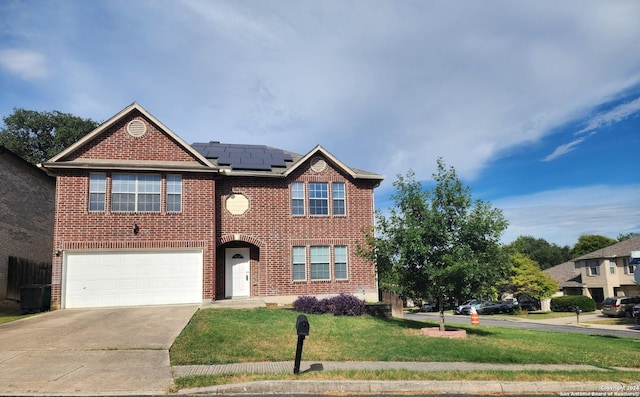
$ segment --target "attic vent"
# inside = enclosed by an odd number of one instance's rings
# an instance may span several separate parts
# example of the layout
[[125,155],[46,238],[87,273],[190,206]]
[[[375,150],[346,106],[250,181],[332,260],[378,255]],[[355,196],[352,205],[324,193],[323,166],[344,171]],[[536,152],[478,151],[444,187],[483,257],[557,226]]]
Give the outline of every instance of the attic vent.
[[319,157],[315,157],[311,159],[311,169],[315,172],[321,172],[326,168],[326,164],[325,160]]
[[145,123],[143,121],[139,120],[133,120],[127,124],[127,132],[132,136],[137,138],[143,136],[146,132],[147,128]]

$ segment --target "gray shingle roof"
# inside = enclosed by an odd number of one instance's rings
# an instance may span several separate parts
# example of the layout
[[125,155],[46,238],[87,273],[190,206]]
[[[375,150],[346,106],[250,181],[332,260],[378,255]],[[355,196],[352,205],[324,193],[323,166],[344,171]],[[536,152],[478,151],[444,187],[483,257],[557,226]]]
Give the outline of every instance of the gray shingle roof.
[[623,241],[595,251],[573,259],[574,262],[577,261],[589,259],[610,258],[623,257],[629,257],[631,251],[640,251],[640,236],[637,236]]
[[544,270],[544,273],[546,273],[559,282],[559,287],[581,287],[583,286],[581,274],[576,274],[574,261],[569,261],[558,265]]
[[364,179],[378,181],[384,180],[384,176],[348,166],[318,145],[307,154],[303,155],[272,147],[263,145],[226,144],[215,141],[204,143],[194,143],[190,146],[200,155],[204,157],[224,174],[232,176],[252,176],[285,177],[295,170],[312,156],[322,156],[333,165],[355,179]]

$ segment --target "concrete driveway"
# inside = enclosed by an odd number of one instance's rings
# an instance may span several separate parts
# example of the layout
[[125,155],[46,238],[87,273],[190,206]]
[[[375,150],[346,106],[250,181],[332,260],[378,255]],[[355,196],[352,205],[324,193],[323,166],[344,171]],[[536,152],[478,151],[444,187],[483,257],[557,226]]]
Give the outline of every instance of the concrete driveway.
[[173,383],[168,351],[174,340],[186,325],[197,309],[198,305],[177,305],[128,308],[74,309],[50,312],[0,326],[0,395],[11,394],[150,394],[164,393]]

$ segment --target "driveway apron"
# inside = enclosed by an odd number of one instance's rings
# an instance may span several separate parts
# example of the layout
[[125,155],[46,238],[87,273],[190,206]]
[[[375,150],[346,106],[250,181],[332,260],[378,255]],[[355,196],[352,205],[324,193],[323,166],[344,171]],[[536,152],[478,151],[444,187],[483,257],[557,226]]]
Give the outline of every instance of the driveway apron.
[[173,381],[169,359],[169,348],[198,308],[198,305],[176,305],[127,308],[81,309],[60,310],[46,313],[0,326],[0,394],[132,394],[153,394],[164,393],[171,386]]

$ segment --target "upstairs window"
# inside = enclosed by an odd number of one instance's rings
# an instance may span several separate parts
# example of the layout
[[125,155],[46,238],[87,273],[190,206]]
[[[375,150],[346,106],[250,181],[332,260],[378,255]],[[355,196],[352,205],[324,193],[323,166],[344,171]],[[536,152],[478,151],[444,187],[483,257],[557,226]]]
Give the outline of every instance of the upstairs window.
[[304,201],[305,203],[304,183],[299,182],[295,182],[291,184],[291,199],[292,215],[305,215],[305,208]]
[[599,261],[597,260],[589,260],[591,261],[587,261],[587,269],[588,273],[586,273],[590,276],[595,276],[599,275]]
[[309,211],[310,215],[328,215],[329,208],[328,205],[328,183],[319,183],[309,183]]
[[291,213],[295,216],[302,216],[306,215],[313,216],[342,216],[346,215],[346,194],[344,182],[307,182],[292,182],[290,186],[291,202]]
[[161,176],[154,174],[112,174],[111,212],[160,212],[160,196]]
[[610,274],[615,274],[616,264],[617,263],[613,260],[610,260],[609,263]]
[[167,212],[180,212],[182,209],[181,205],[182,193],[182,180],[181,175],[167,175],[166,180],[166,208]]
[[628,258],[623,258],[623,265],[625,269],[625,274],[629,274],[633,275],[635,271],[636,267],[636,266],[634,263],[630,262]]
[[345,184],[340,182],[333,182],[332,185],[333,212],[333,215],[345,215],[346,211],[345,210]]
[[89,211],[105,211],[106,180],[106,173],[91,173],[89,179]]

